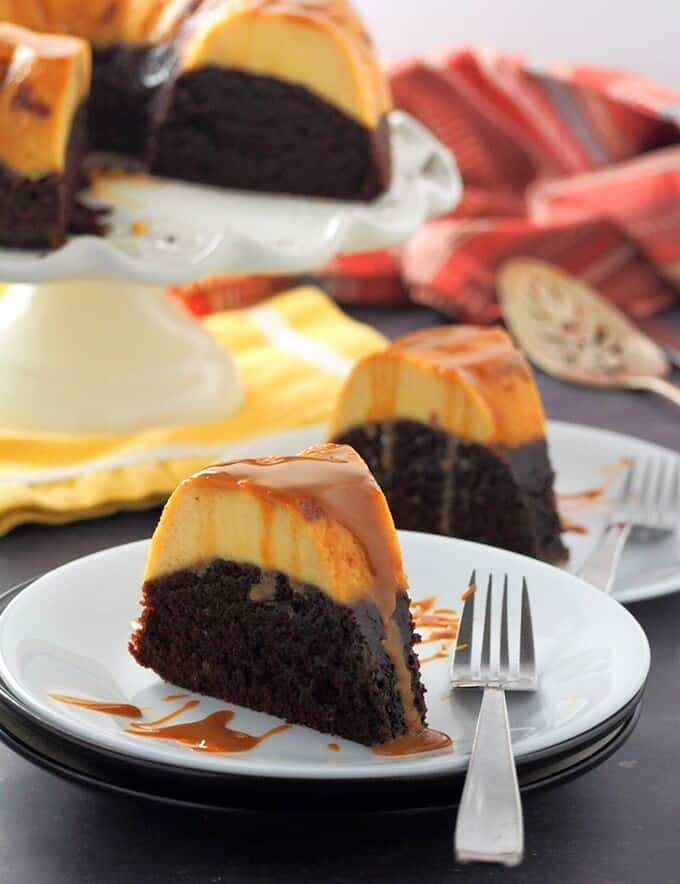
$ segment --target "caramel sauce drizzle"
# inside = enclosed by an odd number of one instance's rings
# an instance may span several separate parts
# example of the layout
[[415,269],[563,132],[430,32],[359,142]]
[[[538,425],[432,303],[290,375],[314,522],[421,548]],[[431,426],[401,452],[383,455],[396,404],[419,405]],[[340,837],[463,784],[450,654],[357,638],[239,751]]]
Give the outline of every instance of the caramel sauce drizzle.
[[577,492],[567,492],[561,493],[557,496],[560,501],[568,501],[585,502],[597,500],[603,496],[605,492],[605,487],[597,487]]
[[585,535],[589,533],[589,529],[585,526],[570,521],[563,518],[560,521],[560,528],[562,533],[571,533]]
[[560,515],[560,529],[562,533],[569,533],[581,535],[589,534],[589,529],[566,514],[571,511],[574,515],[583,516],[585,510],[597,504],[607,491],[607,484],[576,492],[566,492],[556,495],[556,501]]
[[49,694],[50,698],[64,704],[86,709],[92,711],[119,717],[134,719],[142,718],[143,714],[139,707],[129,704],[120,704],[94,701],[61,694]]
[[195,752],[210,754],[224,754],[250,751],[271,737],[289,729],[290,725],[286,724],[278,725],[258,737],[226,727],[234,717],[235,713],[230,710],[219,710],[197,721],[161,727],[143,724],[133,725],[125,729],[124,733],[139,737],[169,740],[180,743]]
[[471,596],[476,592],[476,586],[472,585],[461,595],[461,601],[464,602]]
[[395,757],[435,751],[440,751],[452,747],[452,740],[447,734],[431,729],[425,729],[413,734],[408,733],[397,739],[387,743],[374,746],[373,751],[376,755]]
[[381,491],[363,461],[347,446],[329,444],[317,446],[297,456],[249,459],[212,465],[197,475],[193,481],[220,484],[245,490],[257,496],[262,505],[265,525],[262,554],[263,562],[269,567],[272,562],[270,527],[272,502],[293,503],[310,520],[331,518],[352,534],[364,552],[373,578],[369,596],[378,598],[393,613],[395,591],[404,591],[406,587],[398,544],[394,541],[385,543],[385,526],[389,513]]
[[435,608],[437,597],[433,596],[423,600],[411,602],[411,612],[416,630],[426,630],[430,633],[421,638],[421,645],[441,641],[442,647],[429,657],[420,658],[421,665],[446,656],[456,638],[459,624],[459,617],[456,611],[450,608]]
[[448,643],[443,645],[439,650],[432,654],[426,657],[419,659],[420,664],[423,665],[436,660],[440,659],[444,659],[448,657],[450,650],[452,644]]
[[186,693],[181,693],[179,694],[175,694],[169,695],[163,698],[163,702],[173,702],[187,699],[190,695]]
[[[257,736],[227,727],[236,714],[230,710],[220,710],[195,721],[170,726],[169,722],[199,705],[200,700],[190,700],[174,711],[156,720],[149,722],[132,722],[123,732],[131,736],[173,741],[185,746],[191,751],[209,754],[226,754],[250,751],[266,740],[289,729],[291,725],[281,724]],[[375,754],[386,756],[399,756],[445,749],[451,745],[451,739],[445,734],[434,730],[421,728],[420,719],[418,728],[393,741],[372,747]],[[102,702],[58,694],[50,694],[51,698],[59,702],[104,714],[137,719],[142,717],[142,709],[133,705]],[[331,742],[326,745],[330,752],[340,752],[339,744]],[[181,698],[188,695],[172,695],[163,701]]]
[[143,722],[130,724],[130,727],[134,729],[144,729],[152,727],[157,727],[170,721],[180,716],[186,712],[198,706],[201,701],[195,700],[190,700],[174,711],[152,722]]
[[[192,751],[216,754],[242,752],[251,750],[267,739],[290,728],[288,724],[278,725],[258,737],[226,727],[236,714],[230,710],[220,710],[198,720],[182,724],[168,725],[169,722],[199,705],[200,700],[189,700],[176,710],[154,721],[148,722],[132,722],[123,732],[131,736],[171,740],[186,746]],[[50,697],[58,702],[109,715],[134,719],[142,718],[142,710],[134,705],[102,702],[52,693]],[[165,702],[189,696],[180,694],[164,698]]]

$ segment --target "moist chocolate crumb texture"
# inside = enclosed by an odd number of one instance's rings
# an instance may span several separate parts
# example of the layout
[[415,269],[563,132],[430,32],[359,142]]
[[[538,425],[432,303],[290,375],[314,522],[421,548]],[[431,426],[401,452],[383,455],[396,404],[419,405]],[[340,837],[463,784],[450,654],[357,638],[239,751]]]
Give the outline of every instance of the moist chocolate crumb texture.
[[330,445],[316,446],[295,457],[249,460],[212,466],[181,484],[168,501],[152,541],[142,592],[142,613],[128,646],[136,660],[173,684],[368,745],[383,744],[408,735],[426,734],[424,692],[414,648],[414,632],[398,540],[386,501],[363,461],[349,447]]
[[[357,14],[345,0],[121,0],[0,0],[0,19],[51,35],[68,34],[90,42],[93,53],[92,82],[81,99],[87,98],[90,139],[94,148],[145,158],[155,173],[218,186],[368,201],[388,188],[391,172],[390,149],[385,117],[391,106],[389,90],[370,41]],[[12,136],[20,148],[24,131],[14,128]],[[21,63],[31,66],[25,52]]]
[[466,326],[450,326],[423,330],[396,341],[384,351],[364,359],[355,368],[341,394],[330,432],[334,441],[354,447],[368,465],[385,494],[397,527],[463,538],[502,547],[556,564],[566,561],[568,553],[562,542],[553,486],[554,478],[548,455],[543,407],[529,366],[503,329]]

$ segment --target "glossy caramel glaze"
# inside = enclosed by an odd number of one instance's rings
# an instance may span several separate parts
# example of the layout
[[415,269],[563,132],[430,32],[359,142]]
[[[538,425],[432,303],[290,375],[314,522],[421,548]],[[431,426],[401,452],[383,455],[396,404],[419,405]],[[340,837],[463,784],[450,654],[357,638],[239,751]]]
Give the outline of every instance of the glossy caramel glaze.
[[[239,488],[257,496],[267,511],[273,502],[297,507],[307,521],[332,520],[344,527],[358,542],[365,555],[372,578],[371,596],[387,594],[392,605],[395,590],[405,590],[405,583],[400,552],[382,493],[361,458],[350,447],[327,444],[311,448],[294,457],[275,457],[218,464],[207,468],[194,479],[197,487],[209,483]],[[271,569],[274,564],[272,560],[271,535],[266,531],[263,559]]]
[[367,357],[356,366],[341,394],[331,430],[331,438],[336,438],[355,427],[376,422],[409,419],[440,428],[468,442],[513,447],[525,444],[545,436],[545,420],[542,406],[530,367],[504,330],[497,327],[443,326],[414,333],[396,341],[384,351]]
[[152,45],[169,41],[173,38],[184,21],[197,8],[198,0],[0,0],[0,21],[9,21],[37,31],[76,36],[91,42],[95,47],[100,48],[121,43],[133,45]]
[[135,705],[96,701],[60,694],[50,694],[50,698],[60,703],[86,709],[90,711],[101,713],[117,717],[121,717],[135,719],[141,718],[143,714],[141,709]]
[[72,124],[77,110],[89,94],[91,75],[91,52],[87,43],[77,38],[39,34],[12,24],[0,23],[0,164],[19,177],[37,180],[45,176],[63,173]]
[[294,580],[313,585],[343,604],[380,597],[392,613],[395,592],[405,591],[407,584],[393,521],[382,493],[363,461],[350,447],[330,445],[315,446],[294,457],[275,457],[213,465],[180,484],[166,505],[152,542],[144,580],[151,580],[185,568],[196,568],[216,558],[248,562],[268,571],[281,571]]
[[[248,751],[256,747],[270,737],[288,730],[290,726],[286,724],[278,725],[258,737],[226,727],[234,717],[235,713],[230,710],[221,710],[195,721],[172,725],[167,723],[195,708],[201,703],[197,700],[190,700],[177,709],[156,720],[148,722],[133,722],[123,731],[132,736],[174,741],[186,746],[193,751],[214,754],[222,754]],[[113,716],[134,719],[142,719],[142,710],[132,705],[95,701],[58,694],[50,694],[51,698],[58,702]],[[166,702],[186,695],[176,695],[176,697],[165,697]]]
[[372,44],[358,15],[348,0],[0,0],[0,19],[38,31],[82,37],[99,49],[115,45],[150,46],[175,42],[184,70],[213,65],[256,75],[267,76],[307,88],[368,128],[375,129],[392,106],[389,88]]
[[437,607],[437,596],[432,596],[422,600],[411,602],[411,611],[415,628],[421,636],[420,646],[434,643],[438,643],[439,647],[428,655],[419,655],[419,661],[421,666],[439,659],[448,659],[457,636],[459,625],[459,614],[453,609],[449,608]]
[[228,710],[220,710],[196,721],[166,726],[159,726],[161,722],[146,724],[133,724],[124,731],[128,734],[137,737],[169,740],[180,743],[195,752],[210,754],[223,754],[249,751],[255,748],[265,740],[289,729],[290,725],[285,724],[274,727],[260,736],[256,736],[226,727],[234,719],[235,712]]
[[452,745],[452,740],[446,733],[427,728],[413,733],[408,733],[402,737],[384,744],[379,744],[373,747],[373,752],[378,755],[395,757],[430,752],[448,750]]

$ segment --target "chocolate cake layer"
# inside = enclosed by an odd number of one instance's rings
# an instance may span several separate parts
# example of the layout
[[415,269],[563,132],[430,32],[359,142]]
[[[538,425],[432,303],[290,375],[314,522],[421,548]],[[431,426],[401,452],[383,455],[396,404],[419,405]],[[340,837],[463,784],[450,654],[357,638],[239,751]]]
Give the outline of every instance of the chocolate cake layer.
[[306,89],[270,78],[209,66],[173,77],[160,92],[154,108],[149,154],[150,168],[157,174],[232,188],[353,200],[372,200],[387,188],[390,178],[389,133],[384,119],[375,132],[370,131]]
[[554,473],[550,467],[545,440],[541,439],[514,449],[490,448],[477,444],[467,444],[444,432],[413,421],[400,420],[370,424],[354,429],[334,441],[350,445],[363,457],[384,492],[397,528],[458,537],[508,549],[553,563],[565,561],[568,554],[561,540],[559,518],[556,510],[553,491]]
[[93,51],[93,76],[90,103],[90,129],[93,148],[140,157],[145,156],[151,105],[159,86],[167,79],[168,67],[165,61],[173,52],[168,46],[140,47],[116,44],[111,46]]
[[[164,679],[183,688],[282,717],[289,721],[369,745],[390,741],[406,732],[406,724],[394,669],[382,646],[384,628],[380,613],[373,603],[361,602],[351,606],[339,605],[313,586],[292,582],[282,573],[264,572],[258,567],[217,559],[199,571],[185,570],[147,582],[144,588],[145,609],[141,629],[134,634],[129,649],[139,664],[151,668]],[[405,657],[411,676],[415,705],[425,723],[424,691],[413,646],[413,628],[406,594],[400,592],[393,617],[402,638]]]
[[82,163],[88,147],[87,116],[86,104],[82,104],[74,116],[68,145],[64,172],[35,180],[18,176],[12,170],[0,166],[0,244],[11,247],[28,248],[56,248],[64,243],[78,193],[84,184],[82,173]]

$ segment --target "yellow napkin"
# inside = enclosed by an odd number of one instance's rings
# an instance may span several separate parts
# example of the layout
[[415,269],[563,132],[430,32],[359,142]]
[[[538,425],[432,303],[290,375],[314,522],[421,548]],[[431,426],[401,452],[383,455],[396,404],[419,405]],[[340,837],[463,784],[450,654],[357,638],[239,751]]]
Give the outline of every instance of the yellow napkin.
[[246,402],[240,411],[229,419],[198,425],[156,428],[125,435],[77,436],[0,431],[0,536],[23,522],[58,524],[107,514],[123,509],[139,509],[163,502],[179,482],[215,459],[292,453],[300,447],[323,439],[324,426],[331,414],[344,379],[358,358],[385,347],[385,339],[377,332],[348,318],[321,292],[312,288],[301,288],[285,293],[253,309],[213,314],[203,321],[207,329],[235,356],[246,388]]

